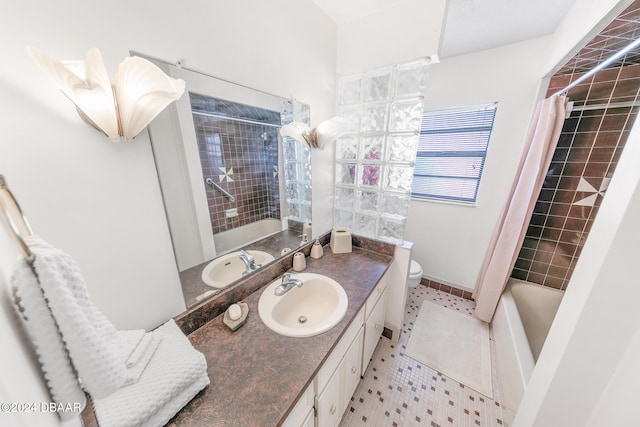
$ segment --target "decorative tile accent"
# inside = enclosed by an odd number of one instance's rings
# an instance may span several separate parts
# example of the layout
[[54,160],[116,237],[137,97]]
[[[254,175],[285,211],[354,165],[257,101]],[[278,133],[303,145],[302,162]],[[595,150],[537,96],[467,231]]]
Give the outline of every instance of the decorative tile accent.
[[[499,392],[495,372],[495,363],[493,367],[494,388],[496,399],[492,400],[424,365],[408,357],[404,353],[408,339],[423,301],[427,299],[445,307],[472,315],[475,307],[474,302],[424,286],[417,286],[411,292],[398,345],[386,338],[381,338],[363,378],[358,386],[344,415],[340,427],[365,426],[399,426],[403,427],[420,426],[508,426],[512,424],[514,414],[499,405]],[[492,359],[495,361],[495,353],[492,340]]]
[[219,180],[221,183],[226,181],[229,182],[233,182],[233,168],[229,168],[227,171],[227,169],[223,167],[219,167],[219,169],[222,173],[219,176]]
[[598,195],[604,198],[604,193],[608,187],[611,178],[606,177],[603,179],[599,189],[597,189],[590,184],[584,177],[581,177],[577,189],[578,192],[595,193],[588,196],[573,203],[573,205],[580,206],[585,206],[594,207]]

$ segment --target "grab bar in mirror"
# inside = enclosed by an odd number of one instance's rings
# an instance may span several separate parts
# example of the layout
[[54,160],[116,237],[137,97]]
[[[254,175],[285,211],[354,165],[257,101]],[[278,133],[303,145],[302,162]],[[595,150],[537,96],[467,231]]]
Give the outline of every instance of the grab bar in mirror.
[[10,190],[4,176],[0,174],[0,211],[7,221],[9,225],[15,240],[18,245],[20,250],[27,261],[31,264],[34,260],[34,256],[23,238],[23,234],[29,235],[33,234],[31,228],[16,199]]
[[215,189],[219,191],[228,198],[229,198],[231,202],[235,202],[236,198],[232,195],[226,190],[219,185],[214,182],[211,178],[206,178],[205,183],[213,187]]

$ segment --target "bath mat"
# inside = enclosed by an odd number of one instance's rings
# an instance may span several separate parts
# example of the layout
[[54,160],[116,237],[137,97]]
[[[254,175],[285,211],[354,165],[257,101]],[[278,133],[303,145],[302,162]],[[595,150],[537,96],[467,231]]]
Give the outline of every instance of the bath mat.
[[436,304],[429,301],[424,301],[408,341],[405,354],[450,378],[463,384],[490,398],[493,398],[491,372],[491,362],[488,324],[476,318]]

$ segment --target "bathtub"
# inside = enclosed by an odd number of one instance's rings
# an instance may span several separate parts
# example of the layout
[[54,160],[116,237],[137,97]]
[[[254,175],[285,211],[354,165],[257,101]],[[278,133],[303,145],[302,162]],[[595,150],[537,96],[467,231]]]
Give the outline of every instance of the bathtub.
[[517,409],[556,313],[564,293],[558,290],[519,280],[510,278],[500,300],[493,320],[491,324],[491,329],[496,348],[498,382],[500,389],[500,394],[503,405],[515,412]]
[[223,255],[236,249],[280,231],[283,229],[282,221],[278,219],[265,219],[224,231],[213,235],[217,256]]

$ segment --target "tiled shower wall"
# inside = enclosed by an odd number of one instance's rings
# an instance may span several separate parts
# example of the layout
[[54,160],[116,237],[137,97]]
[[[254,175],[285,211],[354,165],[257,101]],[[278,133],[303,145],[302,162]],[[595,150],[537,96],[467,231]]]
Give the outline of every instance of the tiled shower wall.
[[[553,159],[545,180],[512,275],[517,278],[563,290],[566,288],[598,211],[638,110],[636,106],[640,84],[640,65],[629,65],[602,71],[568,92],[569,100],[574,101],[574,110],[565,122]],[[554,76],[551,81],[547,96],[557,92],[582,75],[574,74]]]
[[[601,203],[638,111],[638,93],[640,84],[640,49],[635,49],[613,62],[608,67],[569,91],[568,95],[575,107],[566,121],[537,203],[512,275],[517,278],[560,289],[566,289]],[[635,0],[559,70],[551,80],[547,96],[561,90],[640,37],[640,0]]]
[[[278,144],[277,131],[280,125],[280,113],[197,95],[190,93],[199,152],[204,178],[210,178],[234,196],[237,199],[233,202],[219,191],[207,185],[206,190],[213,234],[268,218],[280,219],[280,202],[278,174]],[[237,216],[228,217],[226,210],[237,208]]]

